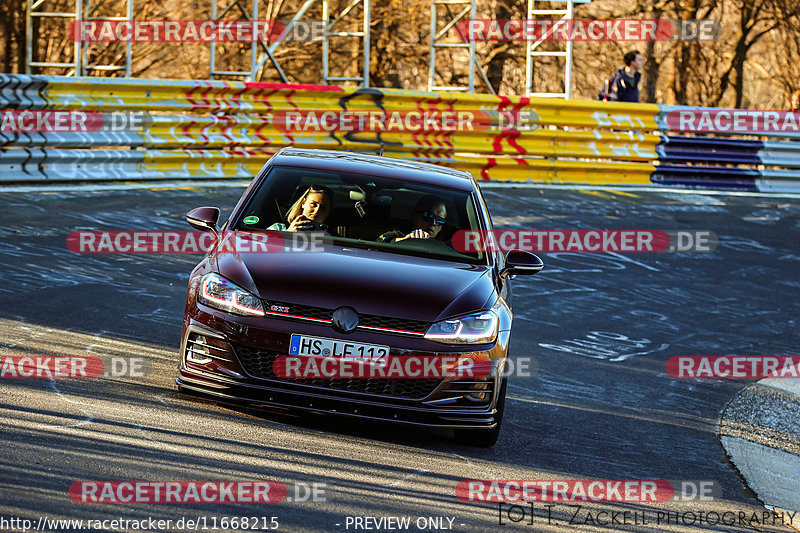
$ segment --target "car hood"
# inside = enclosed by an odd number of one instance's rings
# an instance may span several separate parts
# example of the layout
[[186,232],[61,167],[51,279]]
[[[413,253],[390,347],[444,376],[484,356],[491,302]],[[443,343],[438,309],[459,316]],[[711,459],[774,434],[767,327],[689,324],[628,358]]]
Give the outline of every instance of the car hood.
[[482,309],[494,292],[490,267],[430,259],[363,249],[331,247],[324,252],[296,252],[254,253],[219,252],[216,256],[218,272],[230,280],[256,294],[268,302],[281,302],[334,309],[340,306],[349,306],[362,314],[371,314],[430,322]]

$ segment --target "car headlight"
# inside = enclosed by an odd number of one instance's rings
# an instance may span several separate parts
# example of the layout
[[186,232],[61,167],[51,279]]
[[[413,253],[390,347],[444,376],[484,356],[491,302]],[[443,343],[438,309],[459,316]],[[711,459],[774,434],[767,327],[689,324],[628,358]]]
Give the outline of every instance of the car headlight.
[[251,293],[239,287],[216,273],[209,273],[202,277],[197,300],[207,305],[233,314],[245,316],[266,316],[260,299]]
[[444,320],[431,325],[425,335],[424,339],[447,344],[482,344],[492,342],[497,338],[499,320],[498,316],[493,310],[487,310],[452,319]]

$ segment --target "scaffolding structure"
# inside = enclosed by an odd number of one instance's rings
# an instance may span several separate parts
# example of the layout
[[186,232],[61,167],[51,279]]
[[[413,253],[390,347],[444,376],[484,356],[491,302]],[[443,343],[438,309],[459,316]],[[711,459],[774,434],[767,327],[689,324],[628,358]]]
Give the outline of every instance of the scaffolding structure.
[[[428,91],[438,90],[475,92],[475,71],[477,70],[490,92],[494,93],[483,66],[479,63],[475,53],[475,40],[471,38],[460,38],[460,42],[448,37],[448,32],[469,15],[469,19],[476,19],[476,0],[431,0],[430,48],[428,82]],[[549,30],[536,41],[526,40],[526,56],[525,96],[551,97],[570,99],[572,91],[572,59],[573,49],[571,40],[566,41],[563,48],[556,50],[543,50],[539,47],[549,38],[556,25],[552,24]],[[437,70],[436,63],[436,50],[447,49],[466,49],[469,54],[468,84],[464,86],[437,86],[435,82]],[[564,92],[536,92],[534,79],[536,58],[564,58],[564,67],[562,71]],[[574,4],[585,4],[592,0],[527,0],[527,20],[532,21],[545,16],[553,17],[558,16],[560,21],[569,24],[573,17]],[[554,9],[544,9],[539,6],[552,3],[564,4],[564,8]],[[458,13],[452,14],[449,6],[464,6]],[[442,11],[446,11],[449,18],[443,20]]]
[[[562,48],[555,50],[540,50],[539,48],[551,35],[559,22],[570,25],[574,15],[574,3],[584,4],[592,0],[528,0],[527,11],[527,20],[533,21],[544,16],[551,17],[555,16],[560,17],[558,22],[551,25],[549,30],[536,41],[526,40],[526,70],[525,95],[529,97],[550,97],[570,99],[572,92],[573,40],[566,40]],[[564,58],[563,80],[564,92],[538,92],[534,91],[535,58],[560,58]],[[543,9],[536,6],[551,3],[564,3],[565,7],[558,9]]]
[[[45,9],[48,0],[27,0],[26,21],[26,74],[34,74],[45,68],[64,68],[69,69],[65,76],[87,76],[96,71],[113,72],[123,71],[125,77],[130,77],[133,52],[131,41],[124,42],[124,53],[117,64],[89,64],[91,43],[77,39],[82,21],[133,21],[134,0],[125,0],[125,13],[118,16],[96,16],[95,11],[99,4],[92,6],[92,0],[75,0],[74,11],[49,11]],[[370,0],[353,0],[345,9],[331,15],[330,0],[320,0],[322,4],[322,32],[323,84],[331,84],[345,82],[354,82],[363,87],[369,86]],[[249,70],[225,70],[220,68],[217,56],[218,43],[213,39],[210,44],[209,79],[214,80],[222,76],[241,77],[243,81],[254,81],[260,79],[268,60],[284,83],[290,82],[274,53],[300,22],[313,24],[317,21],[302,21],[302,17],[318,0],[307,0],[290,19],[281,35],[273,42],[253,41],[250,45]],[[35,27],[34,20],[57,20],[72,19],[74,44],[73,60],[69,62],[35,61],[33,56]],[[331,76],[330,62],[331,54],[330,39],[344,37],[355,38],[360,41],[360,56],[363,63],[360,76]],[[218,0],[211,0],[211,20],[222,21],[231,12],[238,12],[240,20],[257,21],[259,0],[233,0],[220,9]],[[359,8],[361,12],[361,32],[337,31],[337,24],[341,24],[348,16],[358,12]]]
[[76,0],[73,11],[47,11],[47,0],[27,0],[26,5],[26,73],[31,74],[33,68],[72,68],[66,75],[70,76],[80,76],[81,58],[81,47],[79,42],[75,39],[72,63],[59,62],[34,61],[33,54],[34,20],[40,21],[47,20],[57,21],[67,19],[74,19],[74,23],[78,27],[83,16],[83,5],[82,0]]
[[[88,64],[90,42],[83,43],[80,66],[80,75],[83,76],[89,75],[91,71],[103,71],[107,72],[116,71],[124,71],[124,77],[131,77],[132,42],[130,40],[125,43],[124,65],[114,64]],[[126,21],[131,22],[133,19],[133,4],[134,0],[125,0],[125,16],[107,17],[93,16],[97,6],[92,6],[92,0],[78,0],[78,3],[82,1],[84,7],[82,20],[87,21]],[[76,26],[80,24],[76,22]],[[76,27],[76,35],[78,31]]]
[[[329,13],[328,0],[323,0],[323,7],[322,17],[324,25],[324,36],[322,45],[323,77],[323,82],[327,84],[339,82],[357,82],[362,87],[369,87],[370,43],[370,13],[371,0],[355,0],[337,15],[333,21],[329,22]],[[347,37],[360,39],[362,44],[362,77],[331,76],[329,63],[330,55],[330,37]],[[362,12],[362,30],[357,32],[335,32],[335,26],[339,23],[353,10],[360,5]]]
[[[330,0],[306,0],[287,23],[281,35],[272,42],[254,41],[250,44],[249,70],[224,70],[217,57],[218,43],[213,39],[210,44],[209,79],[213,80],[222,77],[237,77],[244,81],[256,81],[262,79],[268,62],[276,71],[282,82],[289,83],[288,79],[276,56],[277,49],[299,24],[315,23],[302,18],[317,1],[321,2],[322,17],[321,26],[322,66],[322,83],[327,84],[354,83],[362,87],[369,87],[371,0],[354,0],[338,13],[331,13]],[[429,51],[429,68],[427,90],[432,91],[457,91],[474,93],[476,89],[476,72],[489,92],[495,93],[476,54],[476,43],[472,38],[455,40],[450,33],[459,22],[476,18],[477,0],[431,0]],[[49,0],[27,0],[26,25],[27,52],[26,73],[33,74],[35,69],[57,67],[70,69],[66,76],[87,76],[97,71],[112,72],[124,72],[125,77],[131,77],[132,45],[130,41],[125,43],[125,52],[116,64],[90,64],[90,43],[75,39],[72,62],[33,61],[34,19],[74,19],[76,36],[82,21],[133,21],[134,0],[125,0],[125,13],[118,16],[95,16],[95,10],[102,2],[93,6],[92,0],[75,0],[74,11],[62,12],[44,10]],[[556,25],[552,24],[549,30],[536,41],[526,40],[525,96],[572,98],[572,41],[567,39],[558,50],[545,50],[540,46],[547,41]],[[437,50],[462,49],[468,53],[467,85],[463,86],[436,85],[437,65]],[[351,38],[359,41],[361,67],[359,76],[332,75],[331,70],[331,38]],[[558,17],[568,25],[573,17],[574,4],[587,4],[592,0],[527,0],[527,20],[534,20],[543,17]],[[534,85],[536,62],[540,58],[563,58],[563,92],[536,92]],[[211,0],[211,20],[220,21],[233,12],[238,12],[241,20],[258,21],[259,0],[226,0],[227,4],[220,8],[218,0]],[[338,31],[336,26],[358,15],[360,10],[360,31]],[[564,8],[554,9],[541,8],[545,4],[563,4]]]
[[[427,91],[466,91],[474,94],[475,86],[475,73],[477,60],[475,53],[475,41],[467,38],[466,42],[453,42],[447,40],[447,34],[459,21],[464,20],[467,15],[473,20],[476,16],[476,0],[431,0],[431,23],[429,43],[429,70]],[[469,55],[468,86],[435,86],[436,64],[436,50],[441,49],[466,49]],[[451,15],[449,22],[444,20],[444,27],[437,31],[441,8]],[[450,6],[464,6],[462,10],[453,16],[450,12]],[[483,70],[478,63],[477,70],[483,75]],[[484,74],[484,80],[487,86],[492,89]]]
[[[322,58],[323,84],[343,82],[357,82],[360,87],[369,87],[369,61],[370,55],[369,46],[370,0],[354,0],[346,8],[335,14],[332,21],[329,0],[322,0]],[[276,50],[299,25],[310,21],[303,21],[303,16],[318,0],[307,0],[287,23],[281,35],[273,42],[269,43],[260,41],[251,43],[250,58],[250,71],[217,70],[217,43],[212,40],[209,76],[209,80],[219,76],[241,76],[245,82],[261,79],[268,60],[275,69],[282,82],[289,83],[288,79],[275,54]],[[330,41],[331,37],[353,37],[361,40],[362,77],[330,76]],[[234,0],[218,13],[217,0],[211,0],[212,4],[211,19],[217,21],[223,19],[232,8],[237,7],[244,20],[258,21],[258,0],[251,0],[249,12],[245,7],[241,0]],[[336,25],[340,23],[360,6],[362,31],[354,32],[336,31]]]
[[[250,69],[246,71],[217,70],[217,44],[216,40],[212,40],[210,44],[209,79],[214,80],[218,76],[241,76],[245,77],[245,81],[252,81],[257,71],[257,58],[259,43],[265,50],[264,54],[272,59],[280,76],[285,83],[286,81],[285,75],[280,66],[274,58],[265,43],[251,42],[250,51]],[[252,0],[251,6],[249,11],[240,0],[234,0],[225,7],[219,12],[218,0],[211,0],[211,20],[216,21],[224,20],[224,18],[234,7],[238,8],[243,20],[253,21],[258,20],[258,0]]]

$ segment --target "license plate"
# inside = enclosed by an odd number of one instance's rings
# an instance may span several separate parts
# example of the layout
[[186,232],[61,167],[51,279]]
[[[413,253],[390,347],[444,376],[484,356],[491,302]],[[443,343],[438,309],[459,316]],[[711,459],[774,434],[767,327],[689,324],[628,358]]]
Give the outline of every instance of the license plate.
[[289,351],[289,355],[328,357],[361,360],[365,360],[382,366],[386,364],[389,353],[389,346],[355,343],[334,339],[292,334]]

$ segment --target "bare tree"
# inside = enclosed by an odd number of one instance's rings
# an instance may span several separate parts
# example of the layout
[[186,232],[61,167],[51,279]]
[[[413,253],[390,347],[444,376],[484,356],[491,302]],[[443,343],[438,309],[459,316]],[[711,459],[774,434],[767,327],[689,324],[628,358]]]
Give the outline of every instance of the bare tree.
[[[628,18],[670,20],[711,20],[719,22],[724,32],[714,41],[618,42],[574,42],[573,97],[594,99],[604,80],[621,65],[622,55],[631,49],[639,49],[646,59],[642,85],[642,101],[693,105],[766,107],[785,104],[790,92],[798,88],[800,53],[800,2],[796,0],[604,0],[576,6],[575,18],[592,19]],[[424,90],[427,82],[431,0],[372,0],[370,85]],[[206,79],[209,71],[210,47],[207,43],[134,43],[133,77]],[[477,44],[478,56],[493,89],[504,94],[521,94],[525,89],[525,41],[495,41]],[[0,71],[25,72],[25,0],[1,0],[0,5]],[[322,83],[320,42],[283,42],[274,53],[291,82]],[[134,0],[135,18],[145,20],[163,19],[196,20],[210,17],[211,1],[227,7],[233,0]],[[71,61],[74,44],[66,33],[65,25],[36,19],[32,53],[36,61]],[[439,49],[437,56],[437,83],[466,86],[469,64],[462,49]],[[358,39],[333,40],[330,61],[332,75],[361,73]],[[526,18],[527,0],[479,0],[477,18]],[[249,71],[250,45],[243,43],[218,43],[216,62],[226,70]],[[534,90],[546,92],[559,86],[564,58],[539,58],[533,75]],[[259,0],[259,19],[286,20],[295,14],[305,0]],[[89,46],[89,63],[123,64],[125,43],[110,44],[97,43]],[[94,13],[105,16],[124,16],[123,0],[92,0]],[[47,0],[49,11],[71,11],[76,0]],[[260,75],[260,81],[281,81],[269,60]],[[307,20],[320,20],[321,7],[318,1],[303,17]],[[332,14],[349,4],[349,0],[331,0]],[[69,69],[34,69],[45,74],[67,74]],[[554,49],[561,43],[544,43],[539,50]],[[235,8],[227,16],[235,19],[244,17]],[[114,75],[106,71],[93,71],[90,75]],[[486,91],[478,77],[475,90]],[[351,19],[348,30],[360,30]]]

